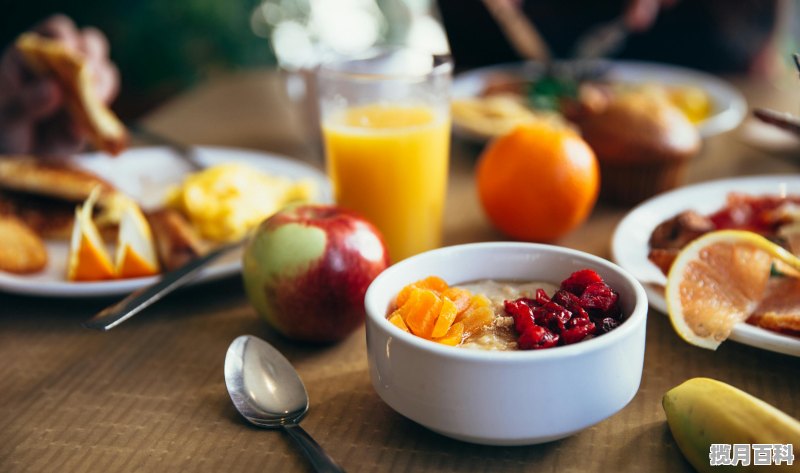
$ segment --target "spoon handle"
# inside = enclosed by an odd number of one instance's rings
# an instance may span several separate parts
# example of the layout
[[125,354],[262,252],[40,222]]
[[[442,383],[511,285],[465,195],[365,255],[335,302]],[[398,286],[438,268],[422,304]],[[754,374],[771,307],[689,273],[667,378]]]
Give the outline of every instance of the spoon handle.
[[296,443],[306,457],[311,463],[315,471],[322,473],[344,473],[345,470],[340,467],[322,448],[299,424],[286,424],[282,427]]

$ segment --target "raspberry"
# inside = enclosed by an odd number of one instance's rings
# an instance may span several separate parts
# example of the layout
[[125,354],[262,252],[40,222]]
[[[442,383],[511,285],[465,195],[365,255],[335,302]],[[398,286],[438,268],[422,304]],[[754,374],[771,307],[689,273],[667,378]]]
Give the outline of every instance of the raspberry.
[[570,292],[578,296],[582,295],[583,291],[592,283],[603,282],[602,278],[594,271],[589,269],[583,269],[573,273],[561,283],[561,288]]
[[597,282],[588,285],[580,297],[581,306],[587,309],[596,309],[604,313],[609,311],[617,302],[618,296],[612,289],[603,282]]
[[557,345],[560,337],[543,327],[535,325],[528,330],[522,333],[518,339],[518,347],[525,350],[534,349],[540,349],[549,348]]

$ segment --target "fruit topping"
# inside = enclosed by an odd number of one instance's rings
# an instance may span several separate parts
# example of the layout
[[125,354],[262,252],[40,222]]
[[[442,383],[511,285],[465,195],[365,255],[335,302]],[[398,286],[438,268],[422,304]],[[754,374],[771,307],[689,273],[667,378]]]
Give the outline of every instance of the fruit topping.
[[561,283],[561,289],[568,291],[580,297],[588,286],[593,283],[603,283],[602,279],[595,271],[588,269],[583,269],[573,273]]
[[489,300],[484,295],[474,295],[469,291],[461,288],[451,287],[439,277],[431,276],[406,286],[398,293],[393,311],[389,314],[389,321],[398,327],[415,335],[447,345],[458,345],[465,339],[492,323],[494,316]]
[[561,345],[569,345],[607,332],[617,327],[621,322],[621,313],[618,294],[607,285],[597,273],[587,268],[574,273],[562,282],[560,288],[550,299],[543,289],[536,290],[536,298],[522,298],[504,301],[505,312],[514,318],[514,327],[519,335],[517,342],[520,349],[541,349]]

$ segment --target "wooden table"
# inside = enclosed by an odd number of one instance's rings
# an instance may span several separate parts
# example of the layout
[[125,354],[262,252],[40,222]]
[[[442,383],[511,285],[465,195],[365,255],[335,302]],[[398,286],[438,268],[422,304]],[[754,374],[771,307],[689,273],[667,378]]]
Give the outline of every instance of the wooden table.
[[[338,345],[318,346],[291,343],[272,333],[249,306],[237,277],[181,291],[107,334],[81,329],[81,322],[111,301],[104,299],[40,299],[0,293],[0,467],[0,471],[307,471],[309,467],[281,432],[255,429],[245,424],[231,405],[223,380],[223,359],[228,345],[237,335],[251,333],[270,341],[295,364],[307,386],[312,407],[303,425],[348,471],[645,471],[660,472],[691,471],[671,439],[660,403],[663,392],[693,376],[708,376],[732,383],[800,418],[800,360],[730,342],[711,353],[680,341],[663,315],[650,311],[642,386],[633,401],[620,413],[572,437],[544,445],[510,448],[474,446],[439,436],[395,413],[378,398],[369,383],[363,328]],[[148,117],[147,124],[169,136],[191,143],[261,149],[291,155],[319,165],[321,160],[306,138],[303,117],[286,97],[281,76],[267,70],[221,76],[171,101]],[[797,172],[799,152],[771,153],[747,143],[740,130],[707,140],[701,155],[692,164],[687,180],[693,182],[738,175]],[[445,223],[446,244],[503,239],[483,217],[473,186],[472,170],[479,149],[455,142],[447,205],[459,212],[448,212]],[[586,224],[557,243],[609,258],[610,236],[626,210],[599,205]],[[752,104],[794,111],[800,103],[795,82],[788,79],[775,83],[735,80]]]

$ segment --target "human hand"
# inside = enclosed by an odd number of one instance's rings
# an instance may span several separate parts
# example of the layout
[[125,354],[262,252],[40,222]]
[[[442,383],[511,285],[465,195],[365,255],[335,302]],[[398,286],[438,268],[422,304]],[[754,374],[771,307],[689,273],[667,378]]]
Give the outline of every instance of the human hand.
[[661,8],[664,7],[670,7],[677,3],[678,0],[630,0],[626,9],[623,15],[624,21],[627,27],[633,31],[643,31],[649,29],[655,21]]
[[[83,132],[66,109],[64,92],[55,80],[37,75],[25,62],[20,52],[11,44],[0,58],[0,154],[68,155],[77,152],[84,146],[86,139]],[[49,18],[33,29],[36,33],[62,41],[65,46],[84,55],[91,72],[96,93],[105,103],[109,103],[117,94],[119,85],[119,72],[108,56],[108,43],[103,33],[94,28],[78,29],[67,16],[56,15]]]

